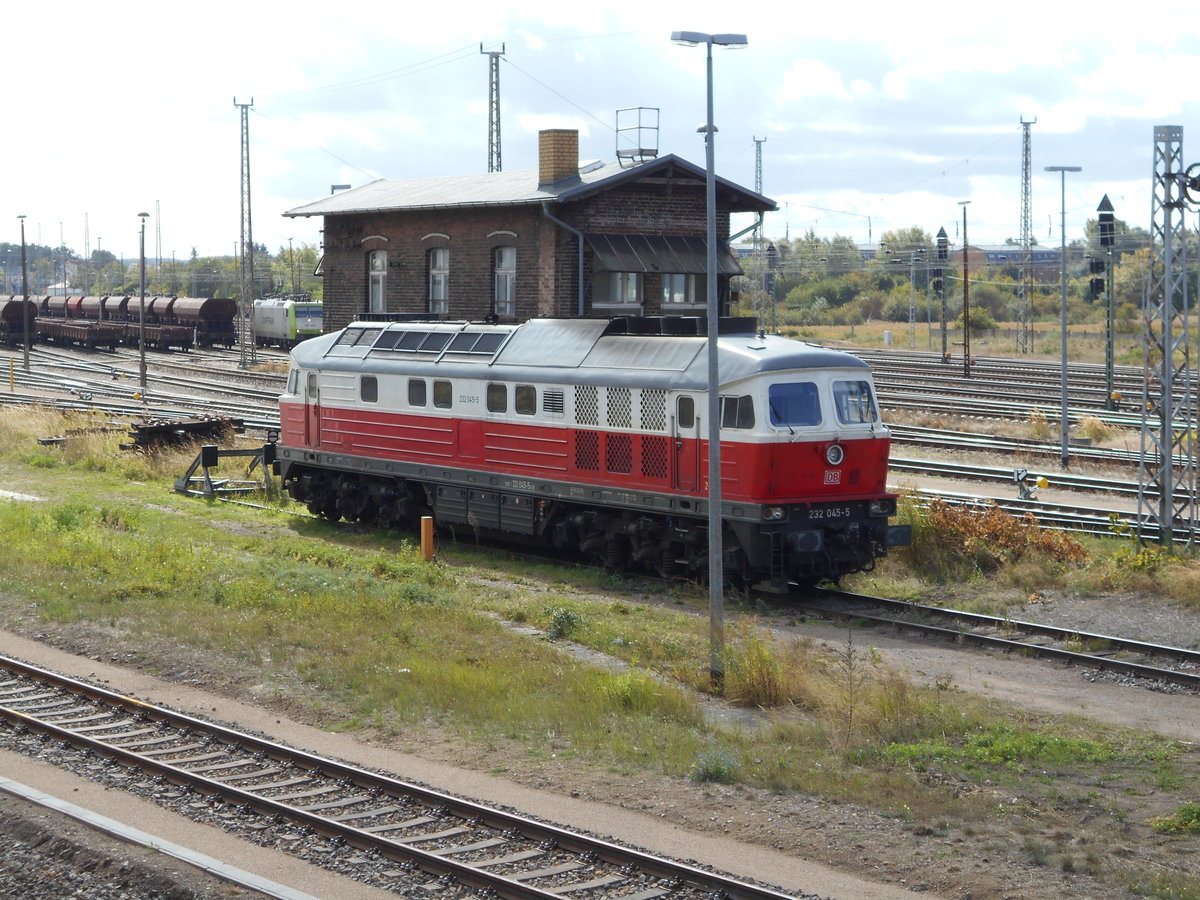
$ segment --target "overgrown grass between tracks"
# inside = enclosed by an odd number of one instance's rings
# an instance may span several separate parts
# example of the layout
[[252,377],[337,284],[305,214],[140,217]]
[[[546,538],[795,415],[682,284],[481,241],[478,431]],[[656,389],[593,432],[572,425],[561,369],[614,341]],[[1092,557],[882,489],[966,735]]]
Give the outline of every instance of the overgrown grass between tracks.
[[376,730],[417,744],[430,726],[487,749],[490,760],[560,761],[614,771],[727,782],[854,802],[919,822],[970,822],[975,829],[996,818],[1034,821],[1064,783],[1095,785],[1105,796],[1088,827],[1121,833],[1143,797],[1170,781],[1176,807],[1195,801],[1195,759],[1168,741],[1008,710],[957,691],[951,683],[916,684],[886,667],[860,631],[834,651],[766,629],[749,610],[732,609],[722,689],[708,683],[708,621],[699,613],[700,592],[681,590],[650,603],[615,590],[596,591],[595,576],[505,562],[502,555],[464,552],[465,565],[425,564],[410,540],[291,516],[286,510],[254,510],[175,495],[167,487],[192,454],[169,461],[114,452],[105,438],[76,456],[36,445],[45,423],[18,428],[7,415],[0,448],[0,485],[47,498],[44,503],[0,502],[0,535],[11,552],[0,555],[0,610],[7,625],[33,631],[56,624],[103,634],[105,650],[170,675],[176,667],[212,666],[288,703],[303,705],[327,727]]

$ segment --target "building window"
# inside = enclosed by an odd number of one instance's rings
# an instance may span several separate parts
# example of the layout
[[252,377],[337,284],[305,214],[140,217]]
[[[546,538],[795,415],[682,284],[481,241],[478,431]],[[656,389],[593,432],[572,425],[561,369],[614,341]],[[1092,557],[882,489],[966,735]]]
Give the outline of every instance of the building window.
[[641,289],[641,274],[632,272],[616,272],[600,271],[596,273],[594,300],[594,305],[607,306],[636,305],[640,303]]
[[704,280],[701,276],[690,274],[662,274],[662,305],[666,306],[674,304],[695,304],[699,302],[698,284],[702,285]]
[[447,314],[449,310],[448,288],[449,268],[449,252],[447,248],[434,248],[428,251],[428,290],[429,312],[436,314]]
[[493,258],[494,272],[494,313],[499,316],[516,316],[515,284],[516,266],[516,247],[496,247]]
[[387,250],[377,250],[368,254],[369,281],[368,312],[377,313],[385,312],[386,307],[386,284]]

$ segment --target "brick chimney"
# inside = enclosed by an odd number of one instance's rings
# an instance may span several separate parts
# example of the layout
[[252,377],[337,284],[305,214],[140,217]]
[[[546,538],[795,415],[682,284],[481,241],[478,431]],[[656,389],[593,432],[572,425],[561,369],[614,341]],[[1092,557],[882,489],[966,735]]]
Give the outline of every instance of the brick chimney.
[[547,129],[539,132],[539,186],[547,186],[571,177],[578,177],[579,167],[579,134],[577,130],[561,129]]

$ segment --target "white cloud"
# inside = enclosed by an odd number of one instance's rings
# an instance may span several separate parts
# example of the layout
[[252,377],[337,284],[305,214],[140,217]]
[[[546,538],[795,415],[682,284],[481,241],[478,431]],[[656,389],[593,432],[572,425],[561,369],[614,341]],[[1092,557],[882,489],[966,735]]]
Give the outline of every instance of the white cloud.
[[843,82],[841,75],[828,65],[818,60],[806,59],[796,59],[783,75],[779,94],[782,101],[794,102],[817,96],[828,96],[836,98],[848,98],[849,94]]

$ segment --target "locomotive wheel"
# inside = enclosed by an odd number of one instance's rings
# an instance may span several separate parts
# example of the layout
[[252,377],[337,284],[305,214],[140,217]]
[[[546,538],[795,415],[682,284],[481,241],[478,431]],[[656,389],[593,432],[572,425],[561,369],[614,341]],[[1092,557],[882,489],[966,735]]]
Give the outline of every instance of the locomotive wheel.
[[604,564],[605,568],[611,571],[620,571],[627,567],[628,559],[628,545],[626,540],[619,536],[612,536],[606,541]]

